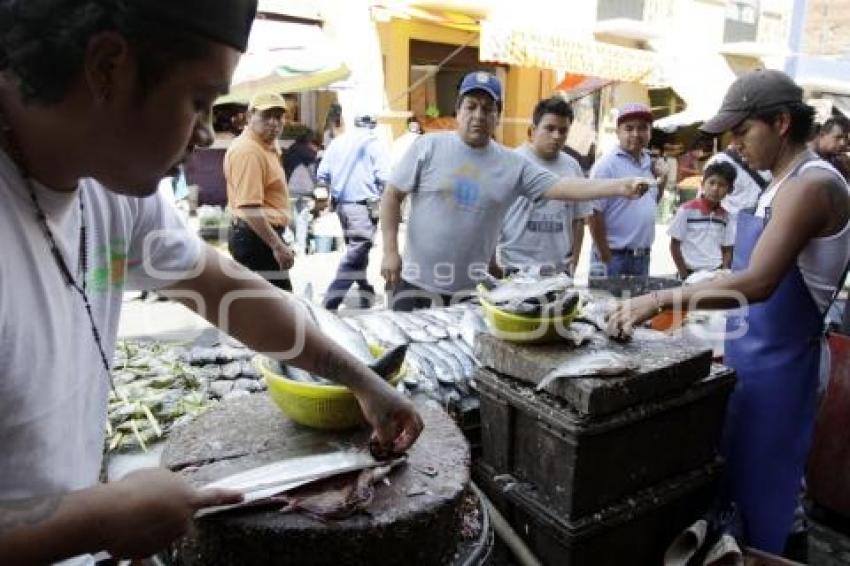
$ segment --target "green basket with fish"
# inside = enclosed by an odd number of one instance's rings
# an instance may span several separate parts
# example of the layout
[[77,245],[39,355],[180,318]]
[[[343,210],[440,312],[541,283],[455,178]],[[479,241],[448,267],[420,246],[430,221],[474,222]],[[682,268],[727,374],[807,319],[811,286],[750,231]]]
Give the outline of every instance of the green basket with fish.
[[[273,401],[287,417],[300,424],[313,428],[327,430],[343,430],[360,426],[366,423],[356,398],[349,388],[339,385],[330,385],[314,382],[299,381],[279,373],[277,363],[266,356],[259,355],[254,358],[254,363],[266,382],[268,392]],[[391,374],[387,379],[390,385],[394,386],[402,380],[408,371],[407,365],[403,364],[400,369]],[[369,348],[375,359],[384,355],[384,349],[370,344]]]
[[571,280],[565,276],[558,276],[539,281],[532,281],[490,280],[489,284],[483,283],[478,286],[479,297],[491,334],[503,340],[519,343],[544,343],[562,341],[569,326],[580,313],[580,300],[578,294],[570,289]]

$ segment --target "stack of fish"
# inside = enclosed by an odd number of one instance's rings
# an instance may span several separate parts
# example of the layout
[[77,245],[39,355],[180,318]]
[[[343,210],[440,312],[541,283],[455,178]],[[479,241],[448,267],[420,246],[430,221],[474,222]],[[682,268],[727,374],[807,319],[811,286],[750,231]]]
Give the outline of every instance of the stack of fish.
[[[338,316],[303,299],[299,304],[302,308],[301,313],[308,321],[314,324],[329,338],[344,348],[360,361],[367,365],[381,377],[388,378],[395,374],[404,363],[407,350],[407,343],[391,344],[379,358],[375,358],[363,333],[357,329],[347,324]],[[316,375],[290,364],[279,362],[279,372],[294,380],[325,385],[335,384],[321,376]]]
[[406,361],[411,370],[400,385],[409,393],[421,393],[436,400],[445,406],[457,404],[464,398],[474,394],[475,389],[474,376],[478,363],[473,352],[474,333],[483,331],[486,327],[478,306],[471,304],[461,304],[450,307],[426,309],[408,313],[385,311],[374,311],[341,319],[351,328],[362,334],[368,342],[391,348],[407,344]]
[[105,449],[110,452],[146,449],[147,445],[165,436],[173,425],[203,410],[210,400],[205,391],[207,386],[188,364],[181,360],[182,349],[154,342],[137,342],[122,340],[117,345],[112,375],[116,390],[110,392],[106,428]]
[[571,278],[563,273],[555,276],[542,278],[519,275],[506,279],[496,279],[487,275],[481,282],[481,296],[483,300],[503,311],[519,315],[540,318],[552,318],[572,314],[579,303],[579,294],[573,287]]

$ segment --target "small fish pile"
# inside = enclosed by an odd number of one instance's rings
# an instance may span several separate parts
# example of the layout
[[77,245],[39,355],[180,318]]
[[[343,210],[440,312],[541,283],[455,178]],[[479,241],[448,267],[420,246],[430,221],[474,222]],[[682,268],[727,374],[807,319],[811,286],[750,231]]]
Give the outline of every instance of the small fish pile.
[[188,415],[196,414],[204,409],[208,400],[201,391],[201,381],[187,364],[180,359],[180,352],[163,344],[122,341],[117,343],[113,374],[115,390],[110,392],[106,428],[106,450],[111,452],[138,449],[147,450],[147,445],[164,436],[175,422]]
[[[394,344],[389,348],[377,359],[373,356],[366,338],[360,330],[346,323],[337,315],[323,308],[316,306],[305,300],[301,300],[297,303],[302,308],[301,314],[306,317],[308,321],[316,325],[323,334],[344,348],[360,361],[367,365],[381,377],[387,379],[397,373],[404,363],[407,350],[407,343]],[[321,376],[316,375],[290,364],[278,360],[279,372],[292,380],[323,385],[335,385],[336,383]]]
[[554,276],[541,278],[524,275],[517,275],[507,279],[496,279],[489,275],[481,281],[482,290],[481,295],[482,299],[503,311],[524,316],[544,318],[550,318],[571,314],[576,309],[580,298],[578,292],[572,288],[572,279],[564,273]]
[[420,393],[438,401],[446,408],[458,406],[462,400],[475,395],[474,373],[479,365],[473,351],[475,333],[487,330],[478,305],[464,303],[445,308],[424,309],[408,313],[385,311],[374,311],[342,319],[351,327],[362,333],[368,342],[391,348],[407,344],[406,362],[411,369],[401,385],[409,394]]
[[153,442],[166,437],[170,429],[186,422],[220,399],[229,399],[265,390],[265,385],[251,362],[254,353],[237,342],[215,331],[203,333],[193,344],[130,340],[120,340],[116,346],[113,367],[114,392],[110,392],[108,410],[106,452],[145,450]]

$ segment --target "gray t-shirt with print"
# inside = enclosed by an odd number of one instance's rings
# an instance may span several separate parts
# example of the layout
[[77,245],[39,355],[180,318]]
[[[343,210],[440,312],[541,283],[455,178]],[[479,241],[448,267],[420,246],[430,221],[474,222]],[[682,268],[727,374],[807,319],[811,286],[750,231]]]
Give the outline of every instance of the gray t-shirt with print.
[[[592,214],[592,201],[565,201],[542,199],[535,201],[520,196],[507,212],[501,231],[497,252],[499,267],[516,270],[529,269],[536,271],[543,269],[552,269],[565,272],[568,258],[572,250],[572,224],[574,219],[584,218]],[[517,148],[515,152],[534,163],[547,169],[559,177],[579,178],[584,176],[578,161],[560,151],[555,159],[550,161],[540,158],[528,143]]]
[[519,196],[535,201],[558,180],[557,176],[498,143],[492,141],[482,148],[468,146],[455,131],[425,134],[417,139],[393,171],[390,183],[399,190],[411,194],[411,206],[403,264],[402,277],[410,283],[432,292],[450,293],[475,289],[476,273],[486,269],[495,250],[505,213]]

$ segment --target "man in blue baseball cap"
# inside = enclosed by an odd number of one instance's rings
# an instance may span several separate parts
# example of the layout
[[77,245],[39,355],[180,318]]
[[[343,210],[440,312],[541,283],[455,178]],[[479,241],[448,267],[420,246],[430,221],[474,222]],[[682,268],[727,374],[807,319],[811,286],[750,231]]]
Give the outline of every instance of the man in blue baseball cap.
[[[457,131],[426,134],[417,139],[393,171],[382,201],[384,255],[381,272],[393,293],[392,308],[399,310],[411,310],[468,298],[494,254],[505,214],[518,197],[524,196],[533,202],[543,198],[562,200],[583,200],[613,196],[637,198],[648,188],[648,179],[589,180],[566,177],[560,178],[548,170],[493,140],[503,101],[502,87],[497,78],[488,72],[476,71],[466,75],[460,84],[456,105]],[[408,195],[412,195],[404,261],[398,253],[398,228],[402,201]]]
[[191,488],[178,474],[159,468],[137,471],[113,483],[99,483],[113,354],[124,290],[162,289],[257,351],[279,352],[276,357],[351,387],[384,452],[402,452],[416,440],[422,425],[413,405],[363,364],[302,319],[297,306],[272,285],[207,246],[187,230],[174,210],[156,190],[159,180],[194,147],[212,142],[209,125],[213,101],[226,91],[241,51],[245,51],[257,0],[0,0],[0,241],[6,242],[0,263],[0,457],[0,564],[94,564],[93,554],[106,550],[114,558],[147,557],[187,531],[198,508],[238,501],[240,493]]

